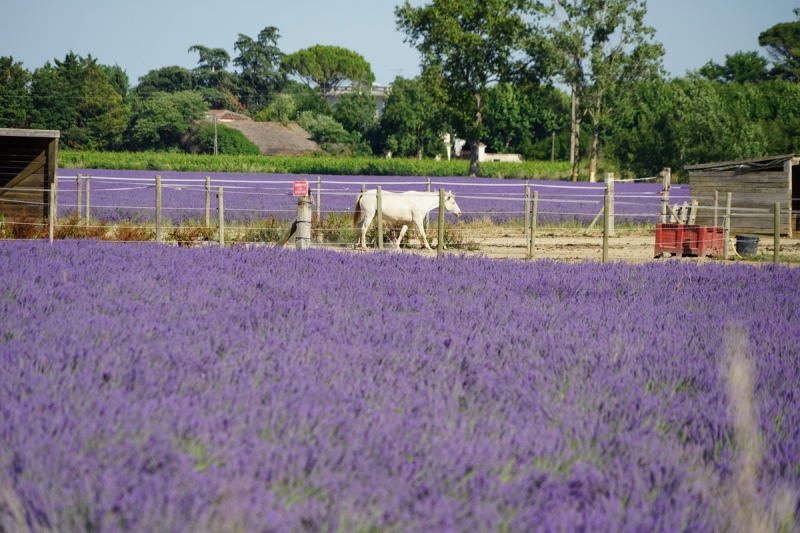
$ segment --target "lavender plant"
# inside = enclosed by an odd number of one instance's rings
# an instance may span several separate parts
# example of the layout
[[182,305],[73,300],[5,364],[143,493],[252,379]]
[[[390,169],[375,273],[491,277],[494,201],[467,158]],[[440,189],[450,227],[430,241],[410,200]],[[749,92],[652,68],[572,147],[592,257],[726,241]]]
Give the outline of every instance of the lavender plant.
[[[61,242],[0,242],[0,369],[0,531],[199,531],[533,532],[537,531],[732,531],[742,523],[793,530],[800,485],[800,387],[796,379],[800,341],[800,269],[662,261],[648,264],[518,262],[449,256],[440,260],[405,254],[360,254],[269,248],[177,248],[155,243]],[[743,495],[751,506],[745,523],[735,505]]]

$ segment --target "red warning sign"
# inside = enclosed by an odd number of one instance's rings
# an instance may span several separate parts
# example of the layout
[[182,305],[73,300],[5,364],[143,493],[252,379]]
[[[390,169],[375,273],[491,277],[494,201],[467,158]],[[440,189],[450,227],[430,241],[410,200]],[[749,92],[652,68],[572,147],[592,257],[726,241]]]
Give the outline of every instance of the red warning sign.
[[308,194],[309,186],[308,181],[296,181],[293,185],[293,192],[294,196],[304,197]]

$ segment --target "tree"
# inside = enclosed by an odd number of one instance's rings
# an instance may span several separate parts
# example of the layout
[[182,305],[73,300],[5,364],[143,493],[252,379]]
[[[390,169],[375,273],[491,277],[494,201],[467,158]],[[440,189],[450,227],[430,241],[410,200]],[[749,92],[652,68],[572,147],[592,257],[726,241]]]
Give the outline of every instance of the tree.
[[660,70],[660,59],[664,52],[661,45],[650,41],[655,32],[652,28],[645,26],[643,21],[646,10],[645,0],[555,0],[558,11],[564,15],[553,33],[562,78],[572,87],[573,97],[572,127],[574,142],[572,180],[577,180],[579,164],[577,133],[580,129],[580,103],[584,98],[589,101],[585,108],[592,120],[592,136],[590,154],[590,180],[595,182],[598,155],[600,128],[605,116],[613,110],[603,108],[604,98],[608,91],[627,85],[631,85],[640,79],[657,77]]
[[23,67],[21,62],[14,62],[13,57],[2,56],[0,60],[0,127],[7,128],[26,128],[32,108],[32,101],[28,91],[28,85],[31,79],[31,73]]
[[298,115],[304,111],[310,111],[316,115],[330,115],[332,111],[329,103],[317,90],[313,89],[302,83],[292,80],[287,80],[282,93],[291,95],[295,101],[296,111]]
[[138,95],[145,98],[152,93],[159,92],[174,93],[184,91],[192,90],[194,86],[191,72],[187,69],[177,66],[171,66],[149,71],[146,75],[139,78],[139,82],[135,90]]
[[118,146],[126,124],[127,109],[119,92],[111,85],[103,67],[90,55],[85,58],[70,52],[63,61],[55,60],[55,65],[48,63],[33,73],[30,91],[33,107],[29,126],[38,129],[55,129],[61,131],[61,141],[68,146],[77,149],[110,149]]
[[525,97],[515,86],[507,83],[503,83],[490,88],[487,92],[484,118],[487,128],[487,147],[498,153],[507,153],[511,146],[517,146],[530,137],[532,125],[531,120],[534,116],[534,111]]
[[380,121],[380,132],[384,146],[398,156],[422,158],[423,155],[433,156],[442,153],[445,148],[442,138],[446,128],[436,101],[426,90],[424,85],[419,78],[410,80],[397,76],[385,101],[384,111]]
[[285,93],[281,93],[276,97],[268,107],[264,108],[252,117],[256,121],[264,122],[269,121],[279,122],[286,126],[288,126],[292,118],[294,118],[296,111],[296,107],[294,99],[291,94]]
[[640,177],[651,176],[666,166],[675,169],[691,164],[759,157],[767,153],[766,137],[757,121],[752,118],[752,108],[748,108],[751,96],[726,92],[731,87],[755,88],[760,86],[725,85],[698,78],[680,78],[669,82],[661,81],[641,82],[621,95],[617,105],[626,111],[619,114],[613,136],[609,142],[608,149],[621,169]]
[[706,79],[718,81],[722,83],[753,83],[765,81],[768,77],[768,61],[764,58],[754,51],[745,53],[740,51],[732,55],[726,55],[726,60],[724,65],[719,65],[710,61],[698,70],[698,74]]
[[[771,75],[773,77],[796,82],[800,81],[800,20],[792,22],[780,23],[766,30],[759,35],[759,45],[766,48],[769,56],[773,59],[774,63]],[[795,10],[796,15],[799,10]]]
[[288,74],[298,78],[310,87],[315,86],[324,97],[329,97],[345,82],[358,85],[369,86],[376,80],[369,64],[361,55],[347,49],[335,46],[316,45],[285,56],[281,63],[281,69]]
[[369,91],[363,88],[358,87],[353,90],[340,95],[333,109],[333,118],[341,124],[349,132],[357,132],[364,136],[374,127],[377,121],[376,117],[377,111],[377,100]]
[[161,150],[177,147],[181,145],[183,135],[189,131],[194,121],[202,119],[209,107],[200,94],[194,91],[182,91],[175,93],[156,92],[150,94],[148,98],[137,101],[134,110],[130,134],[131,146],[138,149]]
[[492,84],[512,80],[526,74],[534,76],[542,70],[541,66],[534,67],[537,61],[536,56],[525,56],[522,51],[531,40],[534,26],[527,21],[539,13],[538,5],[531,0],[488,0],[477,2],[470,0],[433,0],[431,4],[415,8],[407,1],[395,10],[397,26],[406,34],[406,40],[420,52],[423,78],[437,97],[442,99],[451,124],[458,135],[467,140],[471,148],[470,176],[480,175],[478,147],[487,130],[483,122],[483,110],[486,91]]
[[220,109],[229,108],[228,101],[233,100],[232,91],[236,89],[235,77],[225,69],[230,61],[230,57],[227,51],[221,48],[211,49],[201,45],[194,45],[188,49],[188,52],[198,52],[200,58],[198,62],[199,66],[193,69],[194,88],[206,89],[207,99],[212,108]]
[[283,54],[277,46],[277,42],[280,37],[278,28],[270,26],[264,28],[255,40],[240,33],[233,47],[240,53],[232,62],[241,69],[239,74],[240,100],[246,107],[254,111],[263,106],[269,101],[273,93],[280,92],[285,80],[279,69]]

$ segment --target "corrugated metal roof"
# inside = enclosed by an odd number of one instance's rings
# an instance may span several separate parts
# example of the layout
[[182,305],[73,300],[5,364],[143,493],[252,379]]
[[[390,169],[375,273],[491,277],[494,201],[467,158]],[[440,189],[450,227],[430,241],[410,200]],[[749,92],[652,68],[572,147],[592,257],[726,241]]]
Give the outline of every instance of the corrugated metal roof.
[[684,170],[688,172],[701,171],[749,170],[766,169],[768,168],[782,166],[785,161],[794,159],[793,164],[800,164],[800,156],[796,154],[786,154],[782,155],[734,161],[710,163],[684,166]]

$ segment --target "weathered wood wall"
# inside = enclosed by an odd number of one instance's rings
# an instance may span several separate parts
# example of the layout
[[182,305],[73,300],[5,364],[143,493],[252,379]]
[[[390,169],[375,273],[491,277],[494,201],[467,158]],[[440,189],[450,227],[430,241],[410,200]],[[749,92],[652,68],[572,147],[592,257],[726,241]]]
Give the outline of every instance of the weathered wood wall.
[[49,217],[50,201],[50,189],[56,183],[57,167],[57,154],[59,131],[37,130],[0,129],[0,212],[10,217],[20,216],[24,210],[27,215],[39,219],[43,219]]
[[713,209],[716,190],[720,200],[720,208],[718,214],[718,223],[722,224],[725,197],[728,192],[732,193],[730,229],[732,233],[772,234],[774,230],[774,207],[777,202],[781,204],[781,234],[792,237],[794,222],[791,214],[792,202],[792,167],[790,159],[776,168],[753,170],[715,170],[711,169],[689,170],[691,200],[697,200],[701,208],[697,212],[696,225],[711,226],[715,223]]

